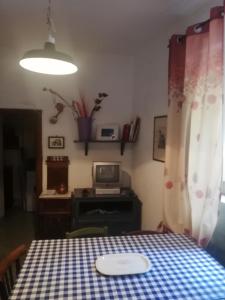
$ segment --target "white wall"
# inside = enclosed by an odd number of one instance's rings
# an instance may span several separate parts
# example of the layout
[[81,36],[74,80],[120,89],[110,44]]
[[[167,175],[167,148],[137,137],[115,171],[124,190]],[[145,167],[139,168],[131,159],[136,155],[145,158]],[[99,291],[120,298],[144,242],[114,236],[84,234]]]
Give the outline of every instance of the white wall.
[[152,46],[141,53],[136,57],[135,70],[135,76],[134,109],[141,118],[141,129],[138,144],[135,146],[133,156],[133,176],[132,180],[134,189],[143,203],[142,214],[142,225],[144,229],[156,228],[162,217],[162,195],[163,163],[152,160],[153,136],[153,128],[154,116],[167,114],[167,50],[167,38],[165,37]]
[[[162,218],[162,198],[163,164],[152,160],[153,116],[167,113],[167,89],[168,39],[172,33],[182,33],[187,25],[203,20],[207,17],[209,7],[205,6],[201,14],[197,12],[190,18],[183,19],[179,26],[168,27],[164,33],[158,32],[158,36],[150,41],[148,45],[135,56],[135,66],[130,56],[98,54],[89,54],[69,53],[74,56],[80,69],[77,74],[66,77],[53,77],[37,74],[22,70],[18,65],[18,60],[25,50],[23,40],[18,41],[17,45],[20,50],[0,45],[0,82],[0,108],[30,108],[43,110],[43,158],[45,162],[47,155],[68,155],[71,162],[69,169],[69,188],[91,186],[91,161],[96,160],[122,160],[124,169],[133,174],[133,186],[143,203],[143,228],[155,228]],[[101,90],[106,92],[110,95],[103,105],[103,110],[96,115],[96,123],[107,122],[113,122],[122,123],[130,121],[131,115],[139,114],[142,121],[139,141],[137,145],[133,145],[135,149],[132,158],[132,146],[127,146],[125,154],[122,158],[119,153],[119,145],[101,144],[91,144],[88,157],[84,156],[83,146],[72,142],[77,136],[76,124],[69,110],[65,111],[56,125],[50,124],[48,120],[55,112],[50,95],[41,91],[44,86],[51,87],[71,101],[78,95],[78,89],[81,88],[86,94],[91,104],[93,99]],[[47,139],[48,135],[65,135],[66,146],[65,150],[51,150],[47,148]],[[46,188],[46,166],[43,162],[43,187]],[[214,0],[211,6],[223,2]],[[134,65],[135,67],[135,84],[134,81]],[[134,99],[133,107],[132,111],[132,99]],[[22,38],[16,35],[15,39]],[[132,170],[132,159],[133,161],[133,173]]]
[[152,160],[153,138],[153,126],[154,116],[167,114],[168,64],[168,44],[170,36],[175,33],[180,34],[184,33],[187,26],[203,21],[209,18],[209,8],[217,5],[221,5],[222,1],[215,1],[209,5],[204,7],[204,9],[193,14],[189,17],[184,18],[178,23],[168,28],[162,33],[158,33],[158,38],[151,40],[149,44],[135,56],[135,73],[134,96],[134,110],[141,118],[141,129],[139,141],[135,146],[133,156],[133,173],[132,180],[134,189],[143,203],[142,214],[142,223],[143,229],[155,229],[163,217],[163,181],[164,163]]
[[[7,50],[0,47],[0,52],[2,52],[0,63],[1,70],[0,75],[1,86],[0,87],[0,108],[30,108],[43,110],[43,188],[46,189],[46,166],[45,162],[47,155],[68,155],[70,160],[69,171],[69,187],[71,190],[75,187],[87,187],[92,185],[91,174],[91,165],[93,160],[111,160],[122,161],[124,169],[131,175],[131,147],[127,147],[124,156],[120,156],[120,149],[118,144],[114,145],[108,144],[90,144],[89,156],[84,156],[84,152],[83,145],[72,143],[77,136],[77,125],[73,118],[70,110],[66,109],[60,117],[58,123],[54,125],[49,123],[49,118],[56,113],[53,104],[52,96],[49,93],[41,91],[44,86],[54,89],[70,101],[77,98],[79,88],[84,92],[89,102],[89,107],[93,104],[93,100],[97,95],[98,92],[105,92],[110,95],[104,102],[102,106],[102,110],[96,114],[94,123],[117,123],[122,124],[129,121],[132,115],[133,79],[133,61],[131,57],[118,55],[94,54],[88,54],[76,55],[76,60],[80,69],[76,74],[64,77],[56,77],[36,74],[22,69],[18,66],[19,55],[12,49]],[[66,146],[64,150],[56,150],[48,149],[47,144],[47,137],[52,135],[60,135],[65,136],[65,142]]]

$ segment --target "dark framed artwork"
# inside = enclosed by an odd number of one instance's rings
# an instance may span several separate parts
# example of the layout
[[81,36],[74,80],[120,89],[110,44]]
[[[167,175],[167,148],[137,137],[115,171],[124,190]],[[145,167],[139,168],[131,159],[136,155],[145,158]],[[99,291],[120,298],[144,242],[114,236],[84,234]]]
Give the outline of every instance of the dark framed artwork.
[[154,117],[154,126],[153,145],[153,160],[164,162],[165,162],[165,152],[166,142],[167,122],[167,116],[165,115],[161,116],[158,116]]
[[48,139],[48,148],[51,149],[64,149],[65,147],[65,138],[62,136],[49,136]]

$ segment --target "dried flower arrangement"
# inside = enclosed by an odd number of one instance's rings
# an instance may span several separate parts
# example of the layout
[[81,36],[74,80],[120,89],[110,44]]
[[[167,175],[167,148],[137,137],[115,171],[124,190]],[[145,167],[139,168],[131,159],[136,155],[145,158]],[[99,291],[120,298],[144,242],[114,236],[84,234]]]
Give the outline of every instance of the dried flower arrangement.
[[61,100],[63,102],[56,102],[55,107],[57,111],[56,115],[52,116],[50,119],[50,123],[55,124],[58,120],[59,115],[62,113],[65,107],[69,107],[71,110],[74,117],[75,118],[93,118],[94,113],[101,109],[101,104],[104,99],[109,95],[104,92],[102,92],[98,93],[98,97],[94,99],[94,105],[89,114],[85,100],[83,96],[80,97],[80,101],[77,101],[73,100],[71,104],[63,97],[57,92],[49,88],[44,87],[42,91],[47,91]]
[[101,105],[100,105],[104,99],[104,98],[108,97],[108,94],[107,94],[103,92],[104,93],[98,93],[98,97],[94,100],[94,106],[91,111],[90,116],[92,118],[95,112],[99,111],[101,109]]

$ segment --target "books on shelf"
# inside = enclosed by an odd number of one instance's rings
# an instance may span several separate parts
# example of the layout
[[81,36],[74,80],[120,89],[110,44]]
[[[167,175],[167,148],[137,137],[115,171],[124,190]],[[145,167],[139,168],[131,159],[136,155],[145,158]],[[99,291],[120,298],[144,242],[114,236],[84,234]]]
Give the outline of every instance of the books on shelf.
[[133,141],[132,140],[134,129],[134,121],[131,121],[130,126],[129,140],[129,141]]
[[124,124],[122,132],[122,141],[127,142],[136,142],[139,133],[140,127],[140,118],[138,117],[136,117],[135,120],[133,120],[129,123]]
[[135,121],[134,128],[133,136],[132,137],[132,141],[136,142],[136,140],[137,140],[140,128],[140,119],[138,116]]
[[126,124],[123,126],[122,137],[122,141],[129,141],[130,128],[131,128],[130,124],[126,123],[128,124]]

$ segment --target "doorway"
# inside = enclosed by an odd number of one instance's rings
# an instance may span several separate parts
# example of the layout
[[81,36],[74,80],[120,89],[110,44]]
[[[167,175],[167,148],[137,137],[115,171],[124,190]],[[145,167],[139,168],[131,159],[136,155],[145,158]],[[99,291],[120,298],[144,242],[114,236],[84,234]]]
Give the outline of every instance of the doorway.
[[0,191],[1,195],[0,215],[4,216],[15,210],[26,212],[34,212],[36,208],[36,200],[42,189],[42,112],[38,110],[10,109],[0,109],[0,142],[1,140],[0,148],[0,163],[2,160],[2,170],[0,169],[1,176],[0,174]]

